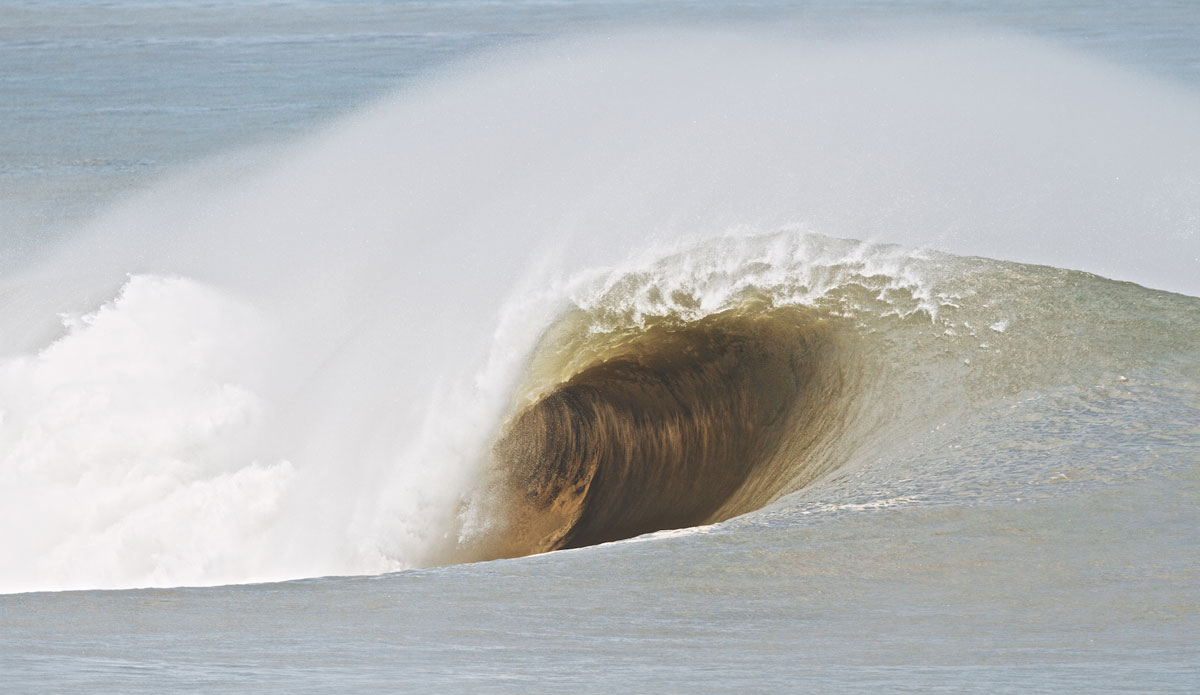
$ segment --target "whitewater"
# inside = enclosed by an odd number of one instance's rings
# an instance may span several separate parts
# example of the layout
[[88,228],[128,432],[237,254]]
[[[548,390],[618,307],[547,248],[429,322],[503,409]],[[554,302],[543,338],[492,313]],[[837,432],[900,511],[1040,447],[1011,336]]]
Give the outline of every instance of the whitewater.
[[[842,25],[839,12],[773,8],[781,21],[716,27],[723,5],[695,9],[688,27],[663,27],[654,6],[432,4],[424,10],[312,2],[273,14],[252,2],[213,6],[15,6],[0,24],[0,51],[12,95],[0,227],[0,667],[18,690],[514,689],[865,690],[912,688],[1188,691],[1200,671],[1200,550],[1200,100],[1195,9],[1166,2],[1143,32],[1107,3],[1088,21],[1128,53],[1094,46],[1016,2],[1007,14]],[[227,79],[238,89],[218,95],[202,68],[225,50],[239,64],[311,65],[304,99],[251,70]],[[109,108],[90,89],[63,89],[29,58],[50,50],[96,59],[80,83],[134,95]],[[157,54],[175,60],[149,79],[164,96],[157,107],[118,77]],[[1157,30],[1179,38],[1143,65],[1126,59]],[[40,122],[83,118],[76,136],[38,139]],[[128,153],[103,158],[107,129]]]

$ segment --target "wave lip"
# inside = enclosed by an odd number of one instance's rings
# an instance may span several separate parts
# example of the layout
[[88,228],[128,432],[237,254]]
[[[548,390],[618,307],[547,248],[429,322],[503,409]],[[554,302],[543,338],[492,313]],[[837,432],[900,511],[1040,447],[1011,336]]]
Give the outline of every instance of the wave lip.
[[689,322],[664,320],[616,337],[592,338],[611,342],[594,362],[573,373],[510,419],[493,449],[493,476],[498,479],[506,521],[489,554],[509,556],[592,545],[655,531],[713,523],[756,509],[813,478],[818,467],[806,468],[806,452],[835,432],[837,418],[830,416],[842,386],[835,323],[808,310],[751,304]]

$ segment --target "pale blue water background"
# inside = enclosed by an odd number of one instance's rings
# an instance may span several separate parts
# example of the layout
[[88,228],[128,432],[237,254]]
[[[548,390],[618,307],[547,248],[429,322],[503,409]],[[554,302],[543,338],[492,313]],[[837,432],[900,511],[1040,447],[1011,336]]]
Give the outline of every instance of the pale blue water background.
[[[1200,556],[1196,542],[1200,488],[1195,381],[1172,391],[1148,374],[1114,401],[1050,395],[1026,406],[1028,417],[956,442],[976,451],[931,459],[932,444],[913,445],[911,467],[964,471],[935,477],[945,489],[861,486],[848,495],[821,493],[704,533],[512,560],[383,576],[213,588],[19,594],[0,597],[0,690],[7,692],[564,692],[891,692],[1195,692],[1200,685]],[[1200,91],[1200,7],[1195,3],[828,3],[822,4],[492,3],[248,2],[3,2],[0,9],[0,269],[20,261],[114,199],[190,162],[249,144],[281,142],[472,53],[530,39],[633,25],[794,20],[807,31],[854,34],[879,21],[965,23],[1031,32]],[[1080,457],[1080,432],[1093,432],[1123,458],[1070,489],[1044,483],[1065,461]],[[929,505],[875,504],[911,493],[924,496]],[[1050,454],[1021,443],[1056,442]]]

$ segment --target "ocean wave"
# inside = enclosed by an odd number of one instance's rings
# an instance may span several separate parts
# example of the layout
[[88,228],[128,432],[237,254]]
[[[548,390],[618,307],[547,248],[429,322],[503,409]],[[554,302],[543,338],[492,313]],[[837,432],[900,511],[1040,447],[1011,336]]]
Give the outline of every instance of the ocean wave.
[[[712,523],[820,493],[828,507],[902,497],[932,504],[982,481],[1000,490],[1035,456],[988,468],[960,452],[1007,451],[1007,399],[1060,396],[1064,412],[1100,413],[1106,404],[1075,391],[1118,385],[1116,399],[1150,379],[1187,386],[1198,378],[1196,299],[1066,269],[1078,267],[1185,291],[1194,286],[1196,100],[1159,84],[1032,42],[983,39],[795,44],[775,37],[690,35],[544,45],[438,78],[289,147],[207,163],[118,206],[0,282],[0,522],[29,531],[0,545],[0,591],[232,583],[335,574],[364,574],[579,546],[664,529]],[[1018,409],[1039,427],[1050,414]],[[1128,148],[1129,131],[1147,136]]]

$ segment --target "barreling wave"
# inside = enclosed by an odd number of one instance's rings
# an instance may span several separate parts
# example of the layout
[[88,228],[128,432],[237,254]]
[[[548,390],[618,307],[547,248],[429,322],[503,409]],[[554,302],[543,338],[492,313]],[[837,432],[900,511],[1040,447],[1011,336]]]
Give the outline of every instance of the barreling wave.
[[[930,458],[929,432],[956,430],[967,448],[1007,447],[1003,434],[983,439],[1003,398],[1147,375],[1196,381],[1197,301],[1064,270],[911,250],[924,247],[1083,268],[1166,287],[1194,289],[1196,106],[1192,98],[1041,46],[1003,40],[862,42],[843,47],[753,35],[647,36],[552,46],[432,81],[263,160],[253,153],[204,166],[112,209],[0,285],[0,524],[23,531],[0,545],[0,591],[225,583],[379,572],[584,545],[651,530],[726,519],[794,493],[821,495],[844,484],[854,494],[922,476],[917,493],[956,488],[959,479],[902,463]],[[891,240],[909,248],[838,239],[836,235]],[[1156,134],[1128,148],[1126,133]]]
[[[1066,270],[931,253],[789,231],[759,236],[717,239],[591,280],[537,339],[485,463],[481,516],[489,521],[487,530],[467,539],[458,560],[506,557],[598,544],[655,531],[716,523],[756,510],[820,481],[844,477],[854,466],[876,458],[894,458],[900,447],[949,421],[963,421],[1026,389],[1117,377],[1186,350],[1177,297]],[[1128,331],[1098,329],[1126,320],[1105,307],[1128,302],[1133,292],[1151,316],[1171,316],[1131,351]]]
[[504,557],[598,544],[654,531],[715,523],[758,509],[837,470],[861,444],[867,396],[881,384],[869,337],[856,323],[864,316],[890,313],[894,321],[918,313],[917,325],[930,326],[918,283],[903,277],[906,267],[919,261],[897,249],[788,233],[754,238],[729,238],[656,258],[648,268],[616,270],[608,280],[581,291],[574,303],[543,330],[530,355],[507,416],[501,418],[484,472],[483,516],[491,522],[488,531],[466,543],[467,558]]
[[[274,563],[267,578],[327,574],[345,565],[360,573],[525,555],[722,521],[768,506],[790,510],[809,496],[872,504],[874,490],[889,490],[889,498],[995,490],[990,468],[965,485],[956,470],[972,457],[945,457],[947,432],[955,432],[960,446],[983,451],[1005,446],[1010,397],[1171,374],[1196,383],[1197,300],[1074,271],[955,256],[786,230],[708,239],[571,276],[517,308],[495,336],[493,359],[470,392],[432,401],[424,421],[388,411],[325,431],[304,427],[306,410],[280,411],[294,396],[261,377],[281,343],[261,311],[229,293],[187,278],[133,277],[111,303],[66,324],[65,335],[34,356],[0,361],[0,390],[6,397],[0,458],[23,478],[4,489],[4,516],[14,528],[27,514],[58,514],[61,524],[37,524],[5,548],[7,566],[19,569],[0,589],[46,588],[38,574],[59,567],[53,588],[96,586],[95,562],[118,573],[110,584],[241,581],[256,557]],[[400,454],[383,445],[378,467],[343,473],[331,451],[347,451],[371,462],[371,432],[389,433],[397,421],[421,436]],[[312,387],[344,387],[345,371],[333,369]],[[127,557],[132,546],[135,558],[154,557],[153,574]],[[324,419],[330,399],[308,396]],[[355,360],[333,364],[372,367],[387,361]],[[157,427],[157,438],[146,445],[146,422]],[[360,399],[368,382],[351,380]],[[322,538],[321,528],[347,529]]]

